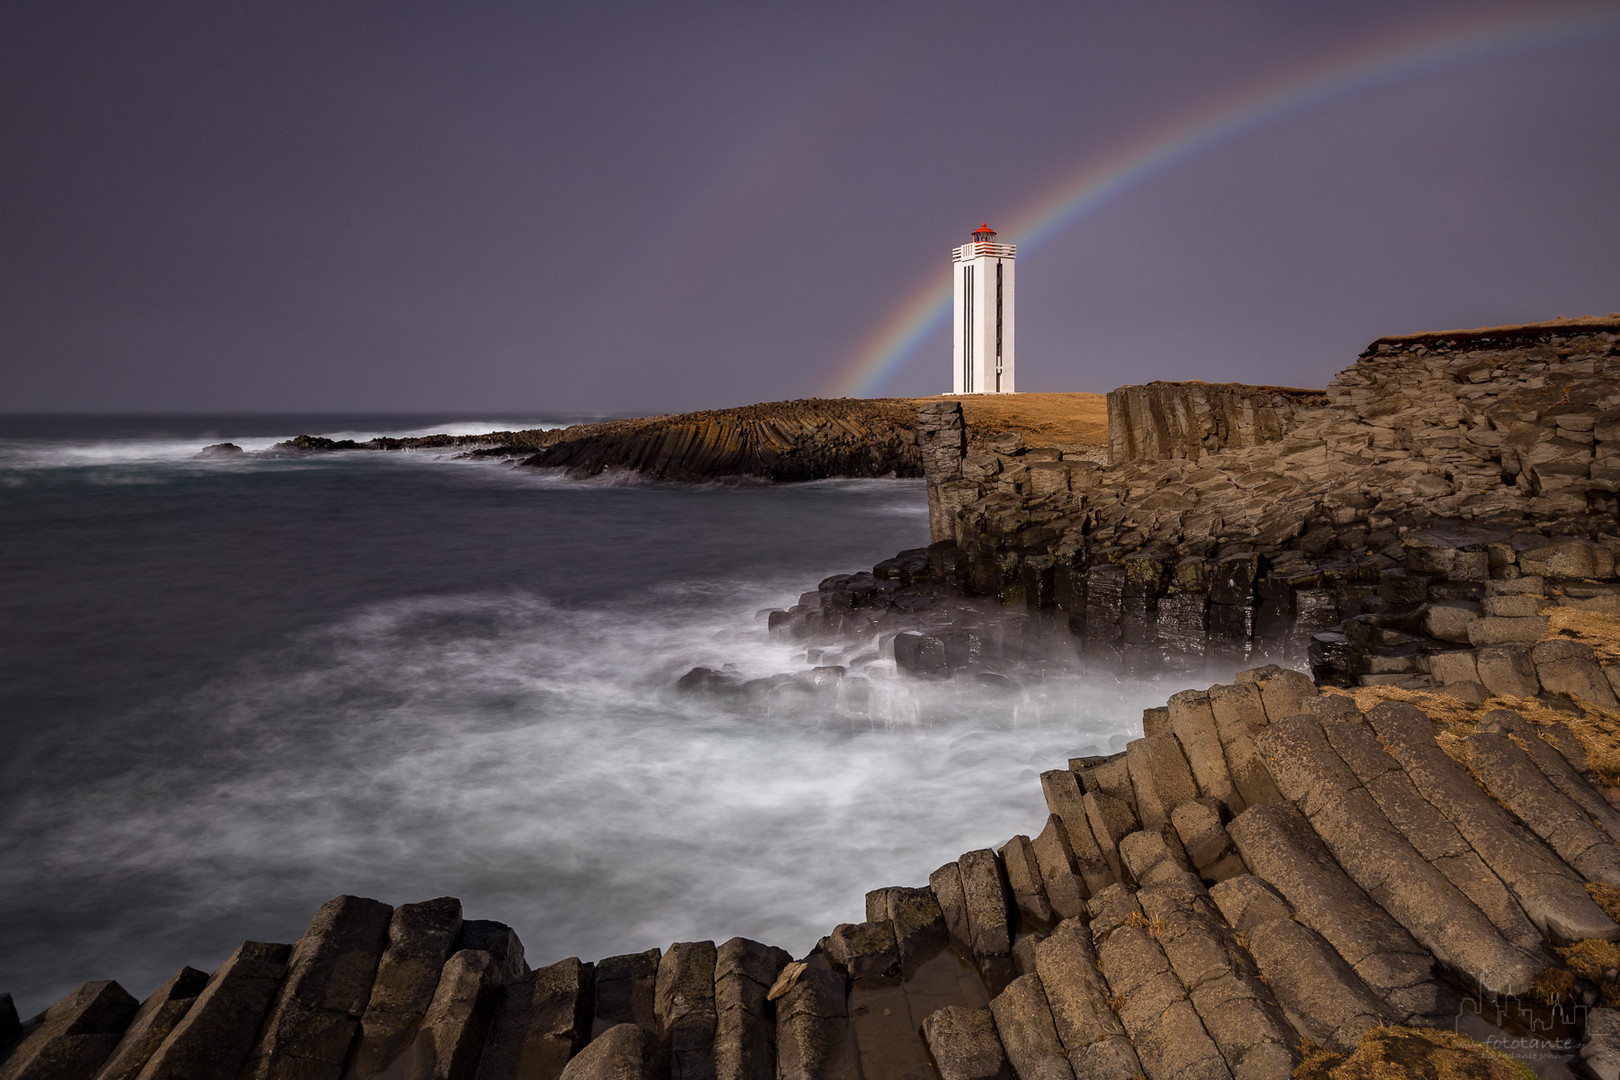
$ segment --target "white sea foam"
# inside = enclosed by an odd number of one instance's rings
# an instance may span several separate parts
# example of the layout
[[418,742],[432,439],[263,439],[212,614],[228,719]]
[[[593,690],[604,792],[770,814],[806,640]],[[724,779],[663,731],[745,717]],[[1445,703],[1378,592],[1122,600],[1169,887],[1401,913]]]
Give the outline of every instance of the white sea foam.
[[[340,441],[350,439],[362,443],[377,437],[409,438],[433,435],[474,436],[501,431],[557,429],[567,424],[529,420],[477,420],[397,427],[319,429],[319,425],[298,426],[295,417],[288,430],[270,435],[241,433],[224,424],[191,437],[140,435],[123,438],[101,438],[84,440],[0,438],[0,472],[10,473],[56,469],[93,469],[122,466],[180,466],[188,468],[215,468],[244,462],[237,458],[197,459],[197,453],[207,445],[231,442],[250,454],[263,451],[302,433]],[[444,455],[444,449],[426,451],[427,456]]]
[[916,884],[961,852],[1041,829],[1046,814],[1036,774],[1075,755],[1117,749],[1139,728],[1140,710],[1176,686],[1057,677],[1008,689],[899,679],[890,660],[869,656],[859,667],[872,692],[818,697],[789,686],[742,710],[671,691],[676,677],[695,665],[732,665],[742,678],[806,669],[804,650],[768,638],[756,611],[792,601],[779,586],[742,591],[713,584],[667,585],[615,609],[568,610],[526,593],[460,596],[383,603],[308,634],[294,647],[259,657],[231,677],[150,709],[134,726],[152,733],[139,768],[75,792],[73,800],[21,806],[32,837],[0,867],[5,890],[161,890],[171,902],[128,915],[147,923],[107,927],[129,981],[158,980],[182,939],[194,950],[201,925],[292,936],[320,900],[348,890],[399,902],[449,893],[463,897],[470,916],[502,919],[518,928],[536,964],[575,954],[588,959],[686,940],[747,935],[802,953],[836,923],[862,919],[864,891],[887,884]]

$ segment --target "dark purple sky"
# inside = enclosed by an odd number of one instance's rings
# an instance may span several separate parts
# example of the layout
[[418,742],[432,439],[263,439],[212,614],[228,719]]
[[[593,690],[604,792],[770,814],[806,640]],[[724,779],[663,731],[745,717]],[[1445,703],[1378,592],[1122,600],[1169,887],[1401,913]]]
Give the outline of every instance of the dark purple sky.
[[[639,411],[689,409],[826,393],[931,273],[948,282],[949,252],[982,219],[1005,228],[1068,178],[1210,105],[1265,85],[1303,85],[1343,55],[1462,40],[1520,21],[1505,47],[1452,56],[1223,139],[1140,181],[1019,257],[1019,381],[1024,390],[1095,390],[1162,377],[1322,385],[1377,334],[1620,310],[1620,4],[1252,0],[1240,3],[378,4],[195,2],[8,5],[0,26],[0,410],[214,410]],[[933,333],[878,390],[921,395],[949,387],[948,340]],[[1571,12],[1592,14],[1591,31],[1549,42],[1537,33]]]

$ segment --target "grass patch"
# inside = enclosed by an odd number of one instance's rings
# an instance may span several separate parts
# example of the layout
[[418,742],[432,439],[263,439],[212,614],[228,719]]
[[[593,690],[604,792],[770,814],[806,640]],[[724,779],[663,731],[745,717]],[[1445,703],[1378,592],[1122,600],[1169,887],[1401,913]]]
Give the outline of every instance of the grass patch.
[[1583,642],[1593,648],[1601,665],[1620,664],[1620,618],[1598,612],[1563,606],[1548,609],[1550,636],[1567,638]]
[[[1576,701],[1561,709],[1534,698],[1495,696],[1476,708],[1441,690],[1417,691],[1394,687],[1378,686],[1353,689],[1324,688],[1323,692],[1352,697],[1358,709],[1364,713],[1384,701],[1410,702],[1437,724],[1436,739],[1449,756],[1464,764],[1465,753],[1458,740],[1472,732],[1474,723],[1491,709],[1507,709],[1515,712],[1532,725],[1566,724],[1587,755],[1589,767],[1598,781],[1611,788],[1620,788],[1620,712]],[[1620,619],[1588,612],[1567,610],[1572,623],[1577,618],[1591,633],[1600,621],[1602,632],[1615,634],[1602,649],[1595,637],[1581,639],[1598,650],[1603,663],[1614,665],[1610,655],[1620,655]]]
[[1586,890],[1594,901],[1611,919],[1620,922],[1620,887],[1604,882],[1589,882],[1586,886]]
[[1599,939],[1586,939],[1569,945],[1555,948],[1570,970],[1579,976],[1595,981],[1601,979],[1603,972],[1609,969],[1620,969],[1620,945]]
[[1352,1054],[1339,1054],[1309,1045],[1294,1072],[1294,1080],[1535,1080],[1535,1074],[1527,1065],[1472,1039],[1449,1031],[1393,1026],[1370,1029]]
[[1531,984],[1531,994],[1542,1002],[1550,1006],[1556,1006],[1573,999],[1576,980],[1576,975],[1567,968],[1547,968]]

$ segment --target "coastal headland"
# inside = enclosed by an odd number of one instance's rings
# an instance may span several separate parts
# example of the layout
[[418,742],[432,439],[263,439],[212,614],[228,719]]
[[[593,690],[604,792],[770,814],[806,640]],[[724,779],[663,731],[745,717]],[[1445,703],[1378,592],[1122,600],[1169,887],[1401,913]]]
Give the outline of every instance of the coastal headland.
[[[741,937],[532,968],[509,927],[466,918],[449,897],[400,906],[344,895],[323,906],[297,944],[246,942],[211,975],[187,967],[141,1003],[113,982],[90,982],[24,1025],[0,996],[0,1077],[521,1077],[928,1078],[947,1080],[1529,1075],[1487,1042],[1509,1046],[1548,1075],[1620,1075],[1620,316],[1378,339],[1323,392],[1189,383],[1074,396],[1075,420],[1021,394],[995,416],[984,399],[782,404],[538,433],[533,443],[486,438],[478,447],[584,473],[627,468],[682,481],[734,474],[795,480],[845,461],[856,475],[924,475],[934,543],[826,581],[761,629],[805,645],[813,683],[834,684],[848,673],[820,660],[843,642],[876,645],[912,678],[994,677],[1033,639],[1060,640],[1104,666],[1158,666],[1194,685],[1219,665],[1238,674],[1169,697],[1121,754],[1056,762],[1038,778],[1050,813],[1023,834],[964,853],[922,882],[873,889],[861,922],[837,925],[803,958]],[[717,701],[745,691],[712,672],[682,682]],[[952,619],[958,604],[974,607],[973,628]]]
[[1027,433],[1030,438],[1100,459],[1107,453],[1106,397],[1088,392],[917,399],[801,399],[692,413],[608,420],[555,429],[376,439],[360,442],[303,435],[276,446],[275,453],[459,448],[476,457],[516,458],[525,467],[558,468],[581,477],[621,471],[674,482],[746,479],[786,482],[843,477],[922,476],[922,461],[913,436],[918,406],[928,401],[962,401],[973,439],[1010,429]]

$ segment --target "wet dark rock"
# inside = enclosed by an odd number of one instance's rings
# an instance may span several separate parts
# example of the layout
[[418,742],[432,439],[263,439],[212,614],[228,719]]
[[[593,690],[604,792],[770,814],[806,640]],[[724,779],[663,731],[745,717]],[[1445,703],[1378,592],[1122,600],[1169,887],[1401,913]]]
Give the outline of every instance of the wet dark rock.
[[909,585],[929,575],[930,570],[929,554],[927,549],[910,549],[877,564],[873,569],[874,576],[880,579],[893,580],[904,586]]
[[718,696],[728,696],[741,692],[743,682],[733,674],[699,666],[690,670],[676,682],[675,689],[682,694],[704,694]]
[[361,444],[352,439],[333,440],[325,437],[303,434],[274,445],[271,451],[326,452],[340,450],[354,450],[364,448]]
[[1345,686],[1351,684],[1350,668],[1352,652],[1348,638],[1343,632],[1325,631],[1312,635],[1309,650],[1310,663],[1313,675],[1317,681],[1325,685]]
[[904,674],[919,677],[941,677],[949,672],[946,643],[937,636],[908,631],[895,636],[893,644],[897,667]]
[[1125,573],[1122,567],[1111,565],[1098,565],[1090,568],[1086,576],[1085,607],[1085,636],[1088,642],[1100,644],[1118,640],[1122,632],[1122,623]]
[[232,458],[242,456],[245,450],[233,443],[226,442],[205,447],[192,456],[199,459],[220,458]]

